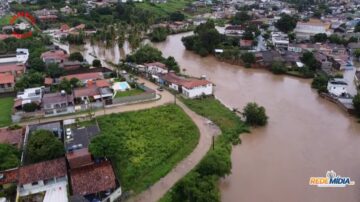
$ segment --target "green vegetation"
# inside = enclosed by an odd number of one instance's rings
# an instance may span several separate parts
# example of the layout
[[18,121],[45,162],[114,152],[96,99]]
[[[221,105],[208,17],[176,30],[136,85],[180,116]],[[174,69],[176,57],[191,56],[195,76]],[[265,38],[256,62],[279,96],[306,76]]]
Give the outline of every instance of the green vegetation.
[[272,67],[271,65],[270,71],[274,73],[275,74],[285,74],[287,72],[287,68],[286,67],[283,63],[278,61],[275,61],[272,63]]
[[146,3],[141,3],[135,4],[137,8],[140,8],[146,11],[148,11],[152,13],[154,13],[158,16],[165,18],[166,18],[173,13],[183,10],[192,2],[194,1],[192,0],[168,0],[167,3],[164,3],[154,4],[147,1],[144,2]]
[[[186,114],[177,105],[167,105],[161,107],[126,113],[109,115],[98,118],[98,122],[101,129],[101,136],[106,136],[111,135],[116,136],[116,144],[119,150],[112,159],[115,164],[116,172],[120,178],[124,190],[132,190],[137,193],[145,189],[165,175],[181,160],[190,153],[197,145],[199,136],[199,132],[196,126]],[[102,153],[96,153],[97,156]]]
[[93,67],[97,67],[98,68],[102,67],[101,61],[97,59],[95,59],[94,61],[93,59],[92,65]]
[[251,16],[246,13],[248,12],[244,11],[240,11],[242,12],[237,12],[234,17],[230,20],[230,23],[234,25],[240,25],[246,23],[250,20],[251,20]]
[[300,58],[301,62],[303,63],[312,70],[320,69],[321,65],[319,61],[317,61],[313,53],[311,52],[304,52],[302,56]]
[[326,75],[322,74],[318,74],[320,75],[316,75],[312,82],[311,86],[313,86],[311,87],[318,90],[318,92],[327,92],[327,84],[329,80],[329,79]]
[[276,28],[277,28],[281,31],[285,33],[288,33],[295,29],[297,23],[297,19],[296,17],[285,14],[282,14],[280,19],[275,23]]
[[14,102],[14,98],[12,97],[6,97],[4,98],[0,98],[0,107],[1,105],[0,112],[0,127],[2,127],[10,125],[12,123],[11,116],[13,106]]
[[243,110],[243,114],[246,120],[246,123],[253,126],[263,126],[267,124],[268,118],[266,114],[265,108],[261,106],[259,106],[255,103],[248,103],[244,108]]
[[185,37],[182,38],[182,41],[187,50],[191,50],[204,57],[212,53],[213,53],[214,49],[218,47],[223,40],[224,37],[216,30],[214,21],[209,21],[203,24],[202,24],[195,28],[194,33],[194,35]]
[[[93,138],[89,146],[89,150],[93,156],[98,157],[116,158],[118,152],[120,152],[120,149],[117,144],[120,140],[121,141],[120,137],[112,134],[107,134],[109,135],[99,135]],[[123,135],[125,134],[121,134],[119,135]]]
[[360,118],[360,93],[358,93],[353,99],[353,103],[355,110],[356,115]]
[[21,154],[19,150],[15,147],[11,145],[7,144],[0,144],[0,169],[1,171],[13,168],[16,168],[20,163],[20,156]]
[[137,89],[133,89],[124,91],[117,91],[115,95],[115,98],[125,97],[137,95],[142,94],[144,91],[141,89],[135,88]]
[[12,16],[10,15],[6,15],[0,18],[0,27],[7,25],[11,24],[10,23],[10,20]]
[[23,110],[26,112],[34,112],[38,107],[38,105],[36,103],[32,102],[31,103],[27,103],[23,105]]
[[158,27],[153,29],[152,33],[150,33],[150,40],[153,42],[158,42],[165,41],[169,33],[169,30],[166,28],[162,27]]
[[29,141],[27,147],[27,154],[26,152],[27,158],[27,162],[35,163],[43,161],[50,160],[60,157],[65,154],[63,143],[58,139],[55,136],[52,132],[45,130],[37,130],[30,135]]
[[212,97],[192,100],[182,98],[182,101],[191,109],[197,113],[208,118],[220,127],[222,134],[216,140],[214,149],[210,150],[203,160],[198,164],[196,168],[179,181],[160,201],[165,202],[202,201],[220,201],[220,195],[218,187],[218,182],[219,178],[229,174],[231,170],[231,162],[230,157],[232,148],[231,143],[240,143],[239,134],[248,131],[247,127],[245,125],[237,115],[223,105],[217,100]]
[[70,54],[69,59],[69,60],[73,61],[77,61],[82,62],[84,61],[84,59],[83,55],[79,52],[74,52]]
[[131,55],[127,55],[126,57],[126,61],[128,62],[132,62],[137,64],[141,64],[153,62],[161,62],[165,64],[169,70],[174,70],[175,72],[179,72],[180,70],[178,65],[174,58],[175,57],[170,56],[167,58],[162,57],[162,52],[155,48],[150,45],[146,44],[138,49],[136,52]]

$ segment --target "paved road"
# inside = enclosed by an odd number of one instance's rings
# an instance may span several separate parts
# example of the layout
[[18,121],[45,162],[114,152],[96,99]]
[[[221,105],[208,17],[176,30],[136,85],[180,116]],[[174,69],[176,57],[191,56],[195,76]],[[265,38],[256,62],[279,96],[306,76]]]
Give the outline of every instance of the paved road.
[[207,124],[208,120],[203,117],[198,115],[192,111],[181,102],[177,101],[177,103],[192,119],[199,129],[200,133],[200,137],[199,142],[197,146],[190,155],[189,155],[183,160],[165,176],[162,178],[148,189],[138,195],[134,197],[129,199],[128,202],[155,202],[162,198],[167,191],[178,181],[194,168],[200,161],[205,155],[210,148],[212,144],[212,136],[220,135],[220,129],[216,126]]

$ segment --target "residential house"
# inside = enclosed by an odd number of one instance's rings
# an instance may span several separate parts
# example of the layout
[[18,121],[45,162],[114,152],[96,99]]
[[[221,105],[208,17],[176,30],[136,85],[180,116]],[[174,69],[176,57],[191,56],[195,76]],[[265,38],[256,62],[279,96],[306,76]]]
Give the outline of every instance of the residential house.
[[168,28],[172,31],[176,33],[177,32],[187,29],[189,25],[188,22],[180,21],[174,21],[176,22],[172,22],[168,24]]
[[299,53],[303,52],[302,51],[301,45],[300,47],[299,44],[291,43],[289,43],[288,47],[288,51]]
[[44,110],[45,116],[49,116],[65,114],[75,112],[74,103],[74,99],[73,95],[69,94],[68,94],[64,91],[59,92],[46,94],[45,93],[42,99],[42,109]]
[[273,62],[284,62],[284,59],[280,53],[276,51],[272,50],[268,51],[264,51],[260,52],[256,55],[257,60],[257,64],[261,66],[262,67],[268,68],[272,66]]
[[15,91],[14,90],[15,84],[15,78],[14,76],[10,74],[6,74],[0,73],[0,93],[11,92]]
[[[42,162],[24,166],[19,169],[19,183],[18,181],[19,189],[19,195],[22,196],[38,193],[46,191],[51,191],[51,189],[54,189],[55,185],[63,185],[62,190],[66,195],[67,177],[67,169],[65,159],[64,157],[56,159]],[[61,200],[61,198],[58,199]]]
[[60,12],[66,15],[71,15],[76,14],[77,10],[72,8],[67,5],[65,7],[61,8],[60,7]]
[[275,48],[280,49],[282,49],[287,50],[289,46],[289,39],[287,34],[280,32],[272,32],[271,35],[271,41]]
[[44,87],[38,87],[34,88],[30,88],[26,89],[23,91],[18,92],[17,95],[16,100],[15,98],[14,108],[18,110],[22,110],[23,105],[27,104],[28,103],[35,103],[39,105],[41,104],[43,93],[44,95]]
[[66,52],[67,51],[61,50],[50,50],[52,51],[48,51],[41,54],[41,56],[40,56],[44,63],[49,64],[54,63],[58,64],[62,64],[64,62],[68,60],[69,56]]
[[94,162],[92,158],[92,156],[88,150],[88,148],[81,148],[74,151],[74,150],[69,151],[66,155],[70,168],[70,169],[74,169],[90,165],[94,164]]
[[247,49],[253,49],[253,45],[254,41],[253,40],[249,40],[241,39],[239,42],[240,48]]
[[[19,78],[25,71],[26,68],[25,65],[29,57],[29,53],[28,49],[26,49],[18,48],[15,54],[1,55],[0,56],[0,74],[8,74],[13,75],[15,80]],[[10,79],[10,76],[9,78],[6,79]]]
[[153,75],[162,74],[164,74],[168,73],[168,69],[167,69],[166,65],[160,62],[155,62],[151,63],[146,63],[144,64],[146,72]]
[[230,25],[225,28],[225,35],[232,36],[242,36],[244,34],[245,30],[245,26],[241,25]]
[[308,22],[298,22],[294,31],[296,35],[296,39],[299,40],[310,40],[311,37],[315,35],[320,33],[324,33],[328,35],[331,35],[332,32],[330,28],[331,23],[325,23],[319,20],[310,19],[310,21]]
[[105,103],[110,103],[112,102],[107,100],[112,100],[113,95],[113,91],[109,88],[108,87],[100,88],[96,86],[86,86],[88,87],[79,88],[75,89],[74,92],[75,103],[78,104],[85,104],[84,108],[85,107],[89,107],[88,105],[93,102],[98,102],[99,105],[103,105],[102,101],[105,101]]
[[343,79],[336,78],[331,80],[330,80],[327,85],[327,89],[330,94],[337,96],[341,96],[347,94],[347,86],[348,86],[347,82]]
[[334,74],[335,71],[340,70],[341,64],[333,58],[332,57],[327,55],[320,52],[315,52],[314,55],[315,59],[320,63],[321,67],[322,70],[326,73],[330,75]]
[[0,143],[3,144],[9,144],[19,149],[22,147],[24,136],[24,132],[25,132],[23,128],[17,129],[4,128],[0,128]]
[[86,196],[92,194],[97,194],[103,192],[112,193],[110,192],[116,188],[116,179],[110,161],[103,161],[103,162],[77,168],[70,171],[71,179],[72,190],[74,195]]
[[161,77],[162,82],[167,86],[177,91],[185,96],[189,98],[194,98],[199,97],[203,95],[212,95],[213,93],[213,84],[210,82],[204,79],[188,78],[181,77],[172,72],[171,72],[167,74],[166,74]]
[[41,10],[34,11],[35,16],[37,17],[39,21],[44,22],[42,23],[52,22],[56,21],[58,18],[58,10],[52,9],[53,10],[43,9]]

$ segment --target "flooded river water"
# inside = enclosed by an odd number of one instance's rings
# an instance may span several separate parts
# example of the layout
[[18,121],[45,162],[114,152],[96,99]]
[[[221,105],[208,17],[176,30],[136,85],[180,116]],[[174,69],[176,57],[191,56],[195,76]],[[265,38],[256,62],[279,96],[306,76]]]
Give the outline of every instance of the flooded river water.
[[[227,106],[241,109],[249,102],[256,102],[265,107],[270,118],[267,127],[252,129],[251,134],[242,135],[242,144],[234,147],[232,154],[232,174],[221,180],[220,184],[222,201],[227,202],[338,202],[360,202],[360,124],[355,120],[335,105],[319,97],[316,92],[310,88],[310,81],[286,76],[276,76],[264,70],[247,69],[217,61],[214,57],[201,58],[193,53],[185,50],[181,42],[181,37],[190,33],[168,36],[167,41],[155,45],[166,56],[174,56],[186,74],[199,77],[203,75],[216,84],[215,95]],[[327,170],[334,170],[338,175],[351,177],[358,184],[342,188],[320,188],[309,185],[309,177],[324,177]],[[110,59],[117,60],[120,56],[115,53]],[[105,55],[111,54],[103,51]]]

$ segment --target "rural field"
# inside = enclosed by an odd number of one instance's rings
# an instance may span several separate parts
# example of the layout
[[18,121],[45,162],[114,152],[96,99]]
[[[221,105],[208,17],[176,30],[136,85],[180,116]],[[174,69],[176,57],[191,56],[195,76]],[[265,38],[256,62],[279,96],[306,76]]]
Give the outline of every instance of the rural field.
[[120,178],[123,188],[127,191],[131,190],[137,193],[145,189],[164,176],[180,161],[186,157],[197,145],[199,138],[199,132],[197,127],[181,108],[175,105],[168,105],[140,111],[117,114],[113,114],[97,118],[103,135],[117,135],[120,151],[113,161],[116,168],[116,174]]
[[0,112],[0,127],[4,127],[12,124],[11,116],[11,111],[13,106],[14,100],[15,99],[11,97],[8,97],[4,98],[0,98],[0,107],[1,105]]
[[151,11],[161,16],[164,16],[170,13],[178,11],[182,11],[186,6],[192,2],[194,1],[192,0],[168,0],[167,3],[153,4],[147,1],[144,3],[140,3],[135,5],[138,7],[149,11]]

